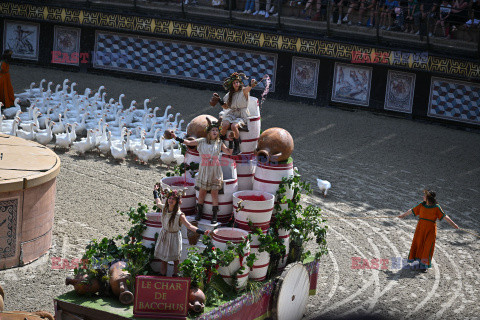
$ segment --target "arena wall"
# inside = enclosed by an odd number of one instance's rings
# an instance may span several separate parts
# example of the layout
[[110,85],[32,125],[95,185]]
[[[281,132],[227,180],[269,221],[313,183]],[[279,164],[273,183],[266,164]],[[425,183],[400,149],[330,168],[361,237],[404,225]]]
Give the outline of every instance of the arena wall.
[[[311,104],[369,110],[410,118],[423,119],[475,128],[480,127],[480,62],[473,60],[431,55],[427,52],[413,52],[305,37],[300,35],[164,19],[133,14],[109,13],[86,9],[76,9],[5,1],[0,6],[2,49],[13,48],[15,61],[82,72],[103,73],[150,81],[162,81],[218,91],[223,79],[233,70],[242,71],[257,80],[268,73],[272,80],[269,96],[284,100],[301,101]],[[19,28],[31,32],[21,41],[15,32]],[[264,88],[263,83],[256,88],[258,96]]]

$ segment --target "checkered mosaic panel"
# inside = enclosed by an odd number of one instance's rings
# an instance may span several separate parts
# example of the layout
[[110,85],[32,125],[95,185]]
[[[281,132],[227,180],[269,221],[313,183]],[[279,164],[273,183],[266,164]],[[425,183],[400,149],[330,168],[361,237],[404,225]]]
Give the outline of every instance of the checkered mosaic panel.
[[[270,91],[274,91],[275,76],[277,59],[277,55],[229,49],[183,42],[178,42],[167,40],[109,33],[97,33],[96,38],[94,64],[95,68],[125,71],[174,78],[205,82],[222,84],[224,79],[235,71],[243,72],[249,77],[260,79],[263,75],[268,74],[272,80]],[[263,89],[264,81],[255,88]]]
[[432,78],[428,116],[463,122],[476,124],[480,125],[480,85],[466,82],[454,81],[448,79]]

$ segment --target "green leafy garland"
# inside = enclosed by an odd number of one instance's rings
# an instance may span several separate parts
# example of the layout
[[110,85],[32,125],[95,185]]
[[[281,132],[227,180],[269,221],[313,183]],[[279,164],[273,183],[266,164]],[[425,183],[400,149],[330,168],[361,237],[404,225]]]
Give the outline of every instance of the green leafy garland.
[[137,209],[131,208],[126,212],[117,212],[121,215],[128,216],[128,220],[132,223],[132,226],[126,235],[120,235],[110,238],[104,238],[98,242],[95,238],[86,246],[86,251],[82,258],[83,264],[74,269],[74,275],[88,273],[88,280],[94,277],[101,281],[104,289],[107,290],[109,278],[108,272],[111,264],[117,261],[123,260],[127,262],[125,270],[131,274],[132,283],[127,282],[127,285],[134,290],[134,280],[137,275],[150,275],[155,274],[150,265],[153,258],[154,248],[146,248],[142,243],[143,238],[142,235],[146,227],[146,214],[148,210],[147,205],[139,203]]
[[191,164],[182,163],[179,165],[175,165],[173,168],[173,172],[167,172],[166,175],[167,177],[176,176],[181,176],[188,170],[190,174],[192,177],[194,176],[196,171],[198,171],[199,167],[199,164],[194,162],[189,163]]
[[[214,247],[211,238],[207,236],[203,237],[202,241],[206,246],[204,250],[200,252],[198,248],[194,247],[190,248],[186,259],[178,265],[183,277],[191,277],[191,285],[198,287],[204,291],[207,297],[207,306],[211,305],[219,296],[226,295],[232,295],[232,290],[224,288],[229,286],[224,283],[220,284],[217,282],[224,282],[220,277],[216,277],[219,267],[225,267],[234,261],[235,258],[243,259],[251,240],[250,234],[245,240],[237,244],[227,242],[227,248],[224,250]],[[238,275],[242,273],[248,265],[251,269],[256,259],[255,254],[249,254],[245,259],[238,270],[236,270],[232,276],[232,282],[233,292],[237,292]],[[215,284],[211,279],[217,279]],[[206,293],[211,293],[211,296]]]
[[[276,213],[273,225],[274,230],[283,229],[290,231],[290,245],[289,260],[294,261],[302,261],[312,254],[309,250],[305,251],[303,244],[314,239],[318,245],[314,257],[317,260],[323,255],[327,253],[326,233],[328,226],[325,225],[326,220],[322,219],[321,210],[319,207],[311,205],[304,207],[300,204],[302,194],[308,195],[312,193],[311,185],[301,180],[297,170],[293,176],[283,178],[276,195],[277,203],[275,206]],[[292,199],[287,199],[286,193],[287,187],[294,192]],[[288,208],[282,210],[279,203],[288,204]]]

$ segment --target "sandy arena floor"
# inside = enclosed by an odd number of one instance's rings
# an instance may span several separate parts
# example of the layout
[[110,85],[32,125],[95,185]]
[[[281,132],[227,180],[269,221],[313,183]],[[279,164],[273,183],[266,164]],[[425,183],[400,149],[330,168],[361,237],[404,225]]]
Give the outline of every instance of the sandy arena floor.
[[[263,105],[262,128],[279,127],[287,129],[295,139],[294,162],[305,179],[315,185],[315,177],[329,180],[333,184],[328,197],[324,198],[317,192],[305,201],[321,206],[324,214],[334,217],[375,216],[391,215],[392,219],[364,220],[331,219],[329,223],[328,241],[329,253],[321,261],[317,295],[310,298],[306,313],[306,319],[319,319],[373,315],[379,318],[462,318],[478,319],[480,314],[480,281],[478,276],[480,261],[480,239],[461,231],[456,231],[445,222],[439,223],[437,244],[432,269],[426,274],[398,268],[392,260],[405,258],[408,254],[416,223],[412,217],[402,220],[393,218],[421,201],[423,188],[428,187],[437,191],[437,197],[445,212],[461,227],[480,234],[478,210],[480,201],[480,134],[441,125],[377,115],[364,111],[348,111],[320,106],[270,100]],[[0,271],[0,282],[6,293],[6,310],[53,310],[53,298],[73,288],[65,286],[65,278],[72,270],[53,270],[51,260],[54,256],[71,260],[82,256],[87,241],[121,233],[128,229],[127,220],[116,213],[140,202],[152,203],[151,187],[164,176],[167,167],[156,164],[143,166],[130,161],[121,164],[93,153],[81,158],[72,151],[60,154],[62,168],[57,180],[57,192],[53,244],[47,255],[25,267]],[[125,105],[133,99],[141,103],[146,97],[152,100],[151,106],[173,105],[171,112],[180,112],[187,122],[199,114],[208,113],[216,116],[220,109],[212,109],[208,104],[212,92],[156,83],[127,80],[120,78],[13,65],[11,71],[14,88],[19,92],[28,87],[31,81],[39,82],[43,77],[56,84],[67,78],[78,83],[77,91],[83,92],[85,86],[96,90],[101,84],[106,86],[109,97],[118,98],[120,93],[126,94]],[[351,268],[354,257],[369,259],[389,259],[388,270]]]

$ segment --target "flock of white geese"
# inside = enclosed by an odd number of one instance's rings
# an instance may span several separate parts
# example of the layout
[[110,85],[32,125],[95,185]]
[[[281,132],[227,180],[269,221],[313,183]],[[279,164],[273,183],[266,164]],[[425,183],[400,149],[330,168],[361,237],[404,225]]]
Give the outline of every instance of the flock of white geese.
[[[109,155],[118,160],[124,160],[129,153],[144,164],[158,159],[168,165],[175,163],[180,164],[185,160],[175,140],[163,138],[165,130],[172,130],[180,137],[184,137],[186,132],[181,130],[184,120],[179,119],[180,113],[168,114],[172,106],[167,106],[162,115],[160,107],[149,108],[150,99],[144,99],[143,108],[136,108],[136,100],[131,101],[128,107],[123,104],[124,94],[120,94],[117,101],[112,98],[106,101],[106,91],[104,86],[100,86],[96,92],[87,87],[82,95],[74,91],[75,81],[68,86],[69,80],[65,79],[62,84],[57,84],[55,90],[50,90],[54,82],[48,82],[46,91],[43,87],[46,80],[42,79],[37,88],[34,81],[24,93],[16,94],[15,107],[3,109],[0,115],[0,129],[1,133],[36,141],[43,145],[48,145],[57,148],[67,149],[71,148],[83,155],[89,151],[96,150],[105,155]],[[30,105],[24,113],[19,103],[24,100],[29,100]]]

